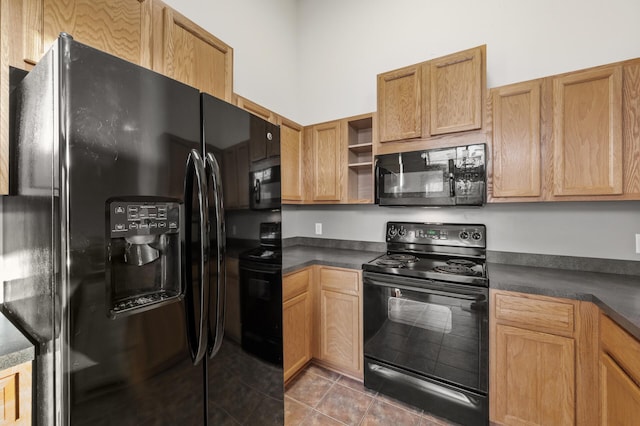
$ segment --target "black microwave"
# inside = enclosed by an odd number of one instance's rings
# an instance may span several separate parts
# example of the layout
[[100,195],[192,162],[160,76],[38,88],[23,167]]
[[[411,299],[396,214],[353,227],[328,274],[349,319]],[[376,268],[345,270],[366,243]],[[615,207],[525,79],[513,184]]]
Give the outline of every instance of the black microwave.
[[376,204],[383,206],[479,206],[484,204],[486,197],[486,144],[481,144],[429,150],[377,155],[375,170],[375,192]]

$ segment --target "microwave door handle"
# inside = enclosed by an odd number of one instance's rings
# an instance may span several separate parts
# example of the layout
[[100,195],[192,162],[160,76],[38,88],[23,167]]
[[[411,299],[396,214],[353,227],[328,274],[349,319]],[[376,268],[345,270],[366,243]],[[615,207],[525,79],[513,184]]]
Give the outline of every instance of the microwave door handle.
[[450,197],[455,197],[455,189],[454,168],[454,160],[450,159],[449,162],[448,173],[449,171],[449,187]]
[[208,173],[212,180],[212,184],[209,188],[212,193],[216,218],[215,229],[210,232],[216,232],[216,247],[217,251],[216,256],[217,267],[216,288],[211,290],[217,293],[215,311],[208,314],[214,315],[215,321],[214,330],[209,329],[209,333],[213,338],[213,342],[209,349],[209,356],[212,358],[217,354],[222,344],[224,333],[224,322],[226,306],[226,265],[225,261],[226,251],[226,237],[224,216],[223,193],[220,168],[214,156],[210,152],[205,156],[205,161]]
[[261,193],[261,184],[259,179],[256,179],[254,187],[255,197],[255,201],[256,203],[260,203],[261,196],[260,191]]

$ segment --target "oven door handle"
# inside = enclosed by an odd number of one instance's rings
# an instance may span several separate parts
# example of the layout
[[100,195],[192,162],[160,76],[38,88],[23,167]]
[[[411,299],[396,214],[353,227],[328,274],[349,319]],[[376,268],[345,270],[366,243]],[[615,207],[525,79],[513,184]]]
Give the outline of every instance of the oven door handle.
[[473,291],[475,287],[468,287],[475,294],[465,294],[457,292],[452,292],[447,290],[445,285],[440,285],[431,280],[421,280],[420,286],[410,286],[394,283],[376,280],[370,277],[365,277],[362,282],[366,285],[372,285],[380,287],[394,288],[428,294],[432,294],[466,300],[478,300],[479,296],[484,296],[477,292]]

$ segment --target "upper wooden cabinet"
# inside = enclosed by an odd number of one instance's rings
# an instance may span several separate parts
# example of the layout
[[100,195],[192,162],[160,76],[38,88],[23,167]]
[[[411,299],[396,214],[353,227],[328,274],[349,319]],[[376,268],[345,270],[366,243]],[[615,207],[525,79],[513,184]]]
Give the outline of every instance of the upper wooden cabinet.
[[484,81],[484,46],[460,52],[437,59],[428,62],[429,69],[431,119],[430,134],[436,135],[476,129],[480,129],[482,125],[482,116]]
[[611,67],[574,73],[554,78],[553,83],[554,190],[554,195],[601,195],[622,193],[622,66]]
[[[422,139],[428,141],[431,137],[482,128],[486,77],[486,46],[480,46],[475,48],[459,52],[443,57],[377,75],[378,142],[390,142],[417,139]],[[394,147],[391,150],[400,151],[405,149]],[[412,150],[421,148],[412,146]]]
[[490,167],[489,202],[519,201],[561,201],[636,200],[640,198],[640,113],[640,58],[622,62],[492,89],[488,109],[488,127],[491,131],[493,153]]
[[263,119],[272,123],[277,124],[277,114],[270,110],[248,99],[236,94],[234,96],[236,105],[241,108]]
[[62,31],[73,36],[74,40],[143,66],[151,68],[152,34],[152,0],[24,0],[25,11],[24,20],[27,27],[25,34],[25,59],[27,63],[35,64],[48,49]]
[[539,197],[541,193],[541,150],[540,127],[540,92],[541,80],[536,80],[502,87],[491,90],[491,108],[493,120],[493,197]]
[[233,49],[229,46],[168,6],[154,0],[154,52],[153,69],[175,79],[197,88],[201,91],[233,103]]
[[304,201],[304,165],[303,127],[298,124],[284,118],[280,117],[279,122],[281,134],[281,194],[283,203],[292,202],[296,203]]
[[341,130],[340,121],[332,121],[326,123],[318,124],[307,128],[308,142],[308,149],[310,149],[311,159],[311,184],[310,199],[313,201],[330,201],[337,202],[341,200],[342,184],[342,157]]
[[397,70],[378,75],[377,80],[377,103],[379,123],[379,137],[382,142],[413,138],[418,138],[422,136],[422,116],[423,112],[422,89],[423,81],[422,76],[423,64],[417,64]]

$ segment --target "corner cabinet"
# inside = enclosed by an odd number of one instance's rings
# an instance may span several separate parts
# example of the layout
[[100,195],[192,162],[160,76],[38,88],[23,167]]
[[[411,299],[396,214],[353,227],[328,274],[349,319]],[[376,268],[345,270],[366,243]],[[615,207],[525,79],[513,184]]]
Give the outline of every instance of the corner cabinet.
[[319,329],[320,333],[318,357],[320,361],[334,368],[358,378],[363,378],[362,319],[362,276],[361,271],[333,267],[319,266],[317,272],[319,287]]
[[5,425],[27,426],[32,424],[32,363],[28,362],[23,364],[0,371],[0,424]]
[[313,330],[312,321],[312,295],[309,288],[311,282],[312,268],[306,268],[300,271],[283,276],[283,349],[284,381],[286,382],[296,374],[312,357],[311,347]]
[[590,303],[504,291],[491,290],[490,319],[490,420],[498,424],[559,425],[578,424],[582,425],[597,424],[598,407],[589,397],[597,386],[597,308]]
[[599,363],[600,381],[600,403],[601,407],[600,424],[605,425],[636,425],[640,416],[640,342],[624,330],[605,314],[601,314],[600,322],[601,348]]
[[229,46],[190,20],[169,7],[158,1],[154,0],[153,8],[154,36],[154,46],[153,69],[168,76],[228,102],[233,103],[233,49]]

